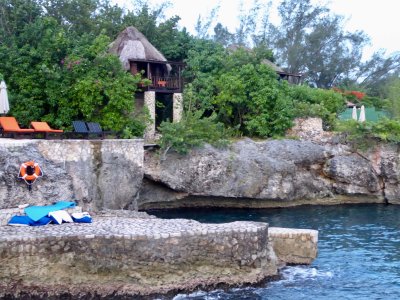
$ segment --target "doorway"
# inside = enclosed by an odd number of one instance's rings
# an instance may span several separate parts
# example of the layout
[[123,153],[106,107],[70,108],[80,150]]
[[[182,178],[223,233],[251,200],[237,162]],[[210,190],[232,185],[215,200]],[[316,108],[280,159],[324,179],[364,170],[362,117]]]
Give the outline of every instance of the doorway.
[[172,122],[173,120],[173,94],[161,93],[156,93],[155,123],[157,129],[163,121],[168,121]]

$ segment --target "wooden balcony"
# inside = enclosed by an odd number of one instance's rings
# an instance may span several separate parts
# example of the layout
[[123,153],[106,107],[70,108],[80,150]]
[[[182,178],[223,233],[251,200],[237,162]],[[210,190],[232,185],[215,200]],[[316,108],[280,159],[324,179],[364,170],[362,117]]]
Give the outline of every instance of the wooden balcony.
[[168,61],[151,61],[135,59],[136,60],[130,60],[131,70],[130,70],[132,74],[136,74],[141,71],[143,77],[148,79],[152,82],[148,85],[139,87],[144,91],[154,91],[160,93],[181,93],[183,90],[183,82],[181,73],[185,64],[181,63]]
[[150,91],[154,91],[162,93],[178,93],[182,92],[182,85],[181,78],[180,78],[176,76],[154,76],[150,79],[152,83],[148,86],[142,88],[143,90]]

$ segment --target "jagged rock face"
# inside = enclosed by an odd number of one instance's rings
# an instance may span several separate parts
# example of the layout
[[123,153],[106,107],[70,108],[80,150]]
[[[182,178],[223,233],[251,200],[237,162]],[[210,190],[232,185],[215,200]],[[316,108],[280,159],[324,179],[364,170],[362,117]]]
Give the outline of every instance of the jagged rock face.
[[[160,182],[175,191],[188,193],[192,195],[272,199],[289,200],[303,196],[316,189],[320,193],[329,192],[323,188],[326,184],[317,176],[317,172],[325,160],[329,156],[324,147],[307,142],[289,141],[254,142],[248,139],[234,144],[227,150],[216,149],[210,146],[197,150],[186,156],[181,156],[174,154],[168,156],[166,160],[160,161],[155,157],[150,158],[145,164],[145,170],[146,176],[154,181]],[[314,170],[309,169],[313,166]]]
[[[0,209],[16,207],[21,204],[43,205],[62,200],[74,201],[88,210],[110,209],[119,209],[124,208],[131,204],[141,185],[143,176],[143,140],[107,140],[101,141],[79,140],[66,140],[62,141],[48,140],[2,140],[0,147],[0,162],[2,166],[0,170]],[[25,182],[17,178],[20,165],[24,162],[32,159],[39,164],[43,171],[44,176],[36,180],[29,192]]]
[[[386,202],[400,204],[400,146],[381,145],[363,153],[354,152],[344,144],[319,144],[308,141],[282,140],[257,142],[247,139],[231,144],[227,149],[219,149],[209,146],[191,151],[189,155],[168,154],[165,161],[155,152],[143,152],[143,140],[106,140],[102,141],[74,140],[57,141],[35,140],[3,140],[0,146],[0,208],[12,208],[24,203],[45,205],[60,200],[73,200],[87,210],[154,208],[189,206],[259,207],[288,206],[303,204],[326,204],[372,202],[377,203]],[[36,180],[30,193],[25,183],[17,177],[20,163],[33,159],[42,166],[45,176]]]
[[[307,141],[285,140],[256,142],[246,139],[233,144],[227,149],[217,149],[210,146],[194,150],[188,155],[168,154],[166,160],[160,160],[159,156],[149,153],[145,158],[145,177],[151,180],[143,187],[143,195],[147,195],[139,199],[139,207],[150,202],[163,202],[163,198],[171,201],[175,196],[177,201],[187,196],[222,197],[236,199],[256,199],[289,203],[310,200],[310,204],[314,203],[373,202],[383,203],[385,200],[385,187],[390,189],[386,193],[392,199],[399,199],[400,195],[399,181],[400,175],[399,167],[400,163],[398,148],[382,148],[378,155],[372,151],[364,155],[352,152],[345,145],[320,145]],[[151,200],[148,194],[158,184],[162,185],[157,187],[158,192]]]
[[379,182],[379,178],[368,160],[358,155],[343,156],[337,156],[327,161],[324,166],[324,174],[328,177],[334,180],[333,186],[337,193],[352,194],[373,194],[380,191],[382,187]]
[[371,160],[378,169],[384,184],[384,189],[385,197],[389,203],[396,204],[400,204],[400,147],[397,145],[390,145],[392,146],[379,147],[370,153]]

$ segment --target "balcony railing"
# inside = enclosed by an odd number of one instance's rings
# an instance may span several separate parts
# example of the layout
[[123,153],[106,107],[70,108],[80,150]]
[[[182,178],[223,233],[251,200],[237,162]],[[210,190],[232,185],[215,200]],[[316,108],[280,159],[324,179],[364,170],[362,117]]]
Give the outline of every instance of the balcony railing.
[[151,79],[151,84],[145,87],[143,87],[144,90],[162,92],[182,92],[182,84],[181,79],[177,76],[153,76]]
[[178,77],[170,76],[166,76],[162,77],[154,76],[152,79],[152,83],[154,87],[160,88],[173,89],[171,90],[180,89],[181,87],[181,83]]

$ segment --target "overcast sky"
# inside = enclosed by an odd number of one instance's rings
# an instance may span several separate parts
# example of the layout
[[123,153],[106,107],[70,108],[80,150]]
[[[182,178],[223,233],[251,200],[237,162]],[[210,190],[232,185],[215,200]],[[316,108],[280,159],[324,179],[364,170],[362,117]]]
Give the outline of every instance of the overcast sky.
[[[368,56],[374,51],[382,48],[387,50],[388,54],[396,51],[400,51],[400,31],[399,0],[331,0],[328,6],[333,12],[344,16],[349,19],[346,24],[346,29],[350,31],[361,30],[365,31],[371,39],[372,45],[364,52]],[[181,17],[180,25],[187,27],[190,32],[194,33],[194,26],[199,15],[207,16],[211,10],[213,8],[220,4],[218,16],[218,21],[233,31],[238,23],[237,16],[239,11],[240,3],[244,2],[244,7],[252,5],[253,0],[169,0],[173,4],[167,11],[167,17],[177,15]],[[132,0],[113,0],[123,6],[130,8],[129,4]],[[148,2],[152,4],[158,4],[166,1],[160,0],[149,0]],[[272,0],[275,6],[281,1],[279,0]],[[259,0],[259,2],[267,2],[267,0]]]

